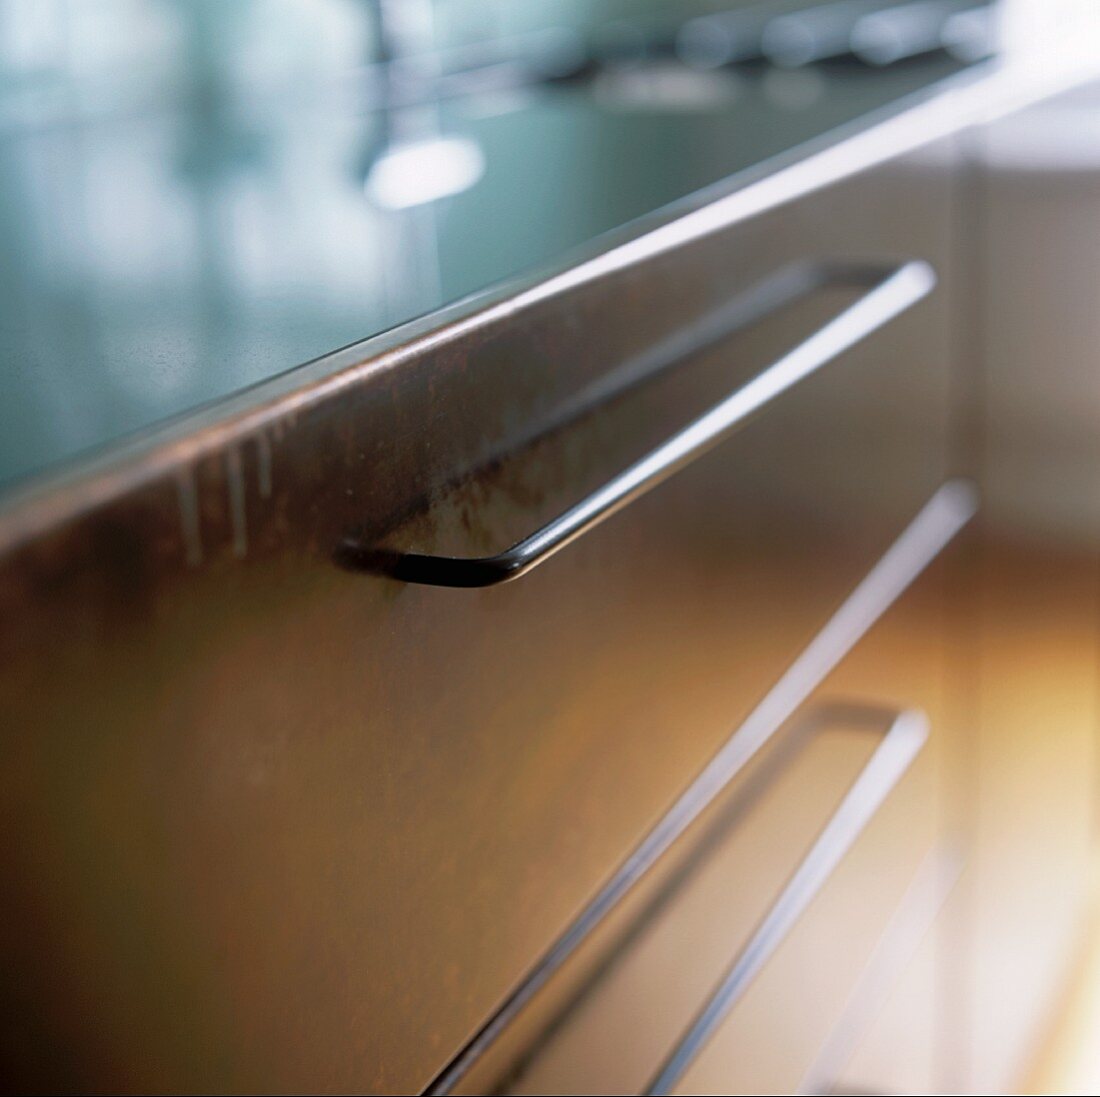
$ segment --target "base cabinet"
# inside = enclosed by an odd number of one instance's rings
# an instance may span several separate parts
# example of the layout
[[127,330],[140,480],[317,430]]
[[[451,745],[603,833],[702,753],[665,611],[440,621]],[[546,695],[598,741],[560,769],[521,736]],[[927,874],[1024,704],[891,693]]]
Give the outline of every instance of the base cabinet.
[[[1052,153],[1051,133],[1075,134],[1082,102],[1071,98],[944,141],[638,263],[494,313],[487,330],[455,325],[420,355],[375,372],[242,448],[156,471],[129,492],[0,559],[0,707],[9,723],[0,746],[0,862],[10,893],[0,934],[0,1066],[10,1087],[67,1090],[418,1092],[432,1089],[732,732],[748,724],[928,501],[960,474],[977,482],[983,509],[960,541],[942,545],[790,696],[768,732],[827,713],[830,727],[753,793],[770,753],[751,757],[729,791],[733,826],[717,827],[720,804],[696,823],[564,974],[509,1027],[498,1054],[454,1092],[617,1093],[641,1089],[756,927],[868,758],[868,737],[836,713],[921,711],[929,738],[680,1081],[680,1092],[1002,1092],[1017,1088],[1044,1039],[1086,914],[1100,714],[1100,339],[1100,165]],[[723,445],[517,581],[477,591],[412,584],[361,564],[402,553],[489,556],[540,527],[818,332],[851,303],[851,288],[804,275],[916,259],[936,269],[937,290],[771,402]],[[234,548],[228,468],[260,482],[263,453],[269,491],[249,514],[248,554]],[[181,499],[208,540],[205,556],[190,555]],[[805,291],[760,314],[759,302],[791,280]]]

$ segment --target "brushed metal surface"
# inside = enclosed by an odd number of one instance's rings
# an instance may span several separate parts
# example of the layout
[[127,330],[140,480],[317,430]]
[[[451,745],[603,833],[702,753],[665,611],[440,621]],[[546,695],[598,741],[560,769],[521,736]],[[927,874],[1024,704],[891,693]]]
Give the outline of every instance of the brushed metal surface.
[[[470,558],[425,555],[411,552],[389,554],[360,543],[348,543],[344,558],[349,565],[407,582],[454,587],[482,587],[519,578],[623,508],[720,444],[791,387],[862,341],[928,294],[936,283],[931,265],[916,259],[897,264],[813,264],[781,270],[748,290],[746,297],[767,297],[766,285],[780,291],[766,306],[763,316],[773,313],[799,295],[830,288],[858,288],[864,290],[855,302],[789,349],[697,418],[560,515],[504,551],[491,556]],[[714,345],[712,341],[695,344],[695,354]],[[737,298],[731,303],[735,312],[745,311]]]
[[[790,739],[790,724],[767,743],[629,899],[578,951],[573,971],[564,971],[497,1047],[458,1087],[459,1093],[627,1093],[645,1088],[701,1003],[713,991],[718,973],[735,960],[821,826],[869,755],[866,735],[837,725],[821,738]],[[853,996],[862,993],[866,966],[874,962],[921,866],[943,854],[940,803],[945,755],[939,730],[947,730],[942,657],[946,559],[918,580],[849,652],[792,720],[794,726],[831,701],[872,697],[884,707],[920,696],[931,708],[934,731],[912,767],[720,1027],[677,1089],[692,1093],[795,1093],[848,1018]],[[905,1025],[874,1036],[883,1053],[870,1064],[861,1053],[839,1082],[886,1090],[935,1084],[940,1050],[933,1025],[941,1004],[939,983],[922,972],[915,986],[903,988]],[[895,991],[899,972],[894,964],[886,991]]]
[[[783,670],[944,478],[947,460],[948,162],[928,154],[891,165],[724,231],[719,228],[547,295],[537,294],[340,376],[316,379],[317,393],[248,412],[162,451],[157,458],[67,501],[36,534],[9,539],[0,563],[3,862],[9,895],[0,958],[11,1085],[37,1088],[419,1090],[443,1067]],[[536,527],[691,419],[838,308],[825,292],[575,419],[561,415],[584,389],[784,263],[838,253],[856,260],[920,254],[937,266],[942,290],[787,395],[728,442],[719,460],[708,456],[518,583],[476,592],[415,587],[342,570],[334,556],[348,536],[429,552],[486,553]]]

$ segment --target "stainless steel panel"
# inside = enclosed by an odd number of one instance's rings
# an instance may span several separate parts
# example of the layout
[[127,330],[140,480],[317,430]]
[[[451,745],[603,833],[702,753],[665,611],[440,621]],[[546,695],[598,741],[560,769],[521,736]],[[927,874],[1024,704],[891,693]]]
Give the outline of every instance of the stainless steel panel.
[[[772,899],[792,884],[791,865],[809,850],[821,818],[838,809],[844,787],[869,759],[864,734],[852,734],[842,718],[819,726],[820,737],[799,737],[820,712],[869,711],[861,704],[829,707],[827,698],[874,696],[873,712],[914,690],[942,713],[941,665],[928,655],[939,651],[944,589],[941,568],[919,582],[844,661],[815,697],[744,771],[650,880],[641,881],[638,897],[585,953],[578,951],[578,970],[564,976],[540,1019],[522,1017],[523,1038],[489,1070],[485,1061],[461,1084],[461,1092],[620,1093],[645,1089],[726,965],[756,955],[755,944],[770,924]],[[835,1028],[848,1022],[852,996],[860,991],[866,966],[876,961],[917,881],[938,870],[940,757],[934,728],[929,744],[790,932],[759,968],[676,1090],[695,1093],[799,1093],[825,1064]],[[935,1013],[932,995],[916,1004],[898,1059],[933,1055],[922,1012]],[[888,1091],[913,1076],[897,1070],[872,1080]],[[831,1070],[847,1068],[849,1055],[842,1055]],[[900,974],[895,960],[889,980]]]
[[[945,478],[948,391],[949,179],[939,154],[925,153],[578,286],[465,321],[299,397],[240,413],[89,487],[84,509],[7,547],[0,563],[2,861],[10,895],[0,958],[3,1013],[16,1027],[9,1077],[42,1088],[417,1090],[456,1053],[729,734],[745,718]],[[844,307],[822,292],[578,417],[568,411],[579,392],[785,264],[820,257],[930,259],[944,289],[790,392],[718,449],[516,583],[476,592],[415,586],[342,568],[338,549],[351,537],[402,551],[478,555],[499,551],[590,492]]]

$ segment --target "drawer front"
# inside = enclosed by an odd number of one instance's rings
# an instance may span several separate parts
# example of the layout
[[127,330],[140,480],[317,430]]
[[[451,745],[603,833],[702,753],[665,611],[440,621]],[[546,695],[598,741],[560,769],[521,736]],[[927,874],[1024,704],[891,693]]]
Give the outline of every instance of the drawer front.
[[[443,1068],[783,671],[944,480],[948,382],[949,162],[928,152],[549,296],[530,295],[484,320],[311,383],[264,418],[205,429],[203,446],[159,451],[155,468],[4,555],[2,579],[3,856],[11,907],[0,957],[5,1017],[19,1019],[11,1074],[60,1088],[418,1090]],[[347,563],[346,545],[472,556],[497,551],[545,522],[727,395],[851,303],[852,293],[813,292],[659,370],[652,355],[791,262],[915,257],[933,261],[942,289],[775,400],[727,442],[515,582],[479,591],[398,582]]]
[[[937,813],[941,766],[943,689],[937,650],[943,610],[943,572],[939,564],[896,604],[751,763],[734,777],[681,839],[634,885],[628,897],[597,925],[454,1087],[458,1092],[563,1093],[762,1093],[829,1092],[855,1069],[860,1083],[878,1092],[894,1092],[898,1082],[935,1079],[934,982],[907,992],[907,1024],[874,1063],[858,1053],[867,1031],[910,970],[951,880]],[[727,1006],[710,1033],[695,1025],[726,977]],[[798,880],[818,881],[807,904],[798,907]]]
[[[895,709],[912,704],[928,716],[929,735],[923,747],[809,907],[686,1076],[680,1091],[700,1093],[774,1093],[847,1091],[892,1092],[934,1091],[940,1074],[937,1014],[941,984],[922,953],[957,868],[939,809],[949,726],[946,721],[941,640],[944,571],[938,566],[896,605],[826,682],[818,697],[827,705],[839,699]],[[815,758],[808,752],[769,808],[775,813],[768,832],[748,825],[741,841],[771,849],[817,812],[826,814],[871,747],[838,721],[833,732],[814,741]],[[890,1043],[873,1059],[861,1053],[867,1038],[903,991],[905,1025],[877,1038]],[[727,875],[718,894],[742,895],[752,876]]]

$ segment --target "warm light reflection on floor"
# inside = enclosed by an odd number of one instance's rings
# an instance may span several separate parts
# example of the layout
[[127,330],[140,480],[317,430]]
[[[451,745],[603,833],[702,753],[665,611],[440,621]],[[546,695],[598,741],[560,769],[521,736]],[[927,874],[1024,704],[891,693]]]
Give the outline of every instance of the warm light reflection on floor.
[[1024,1092],[1036,1094],[1094,1094],[1100,1091],[1100,901],[1100,860],[1093,867],[1093,910],[1064,1003],[1053,1026],[1048,1043],[1033,1068]]

